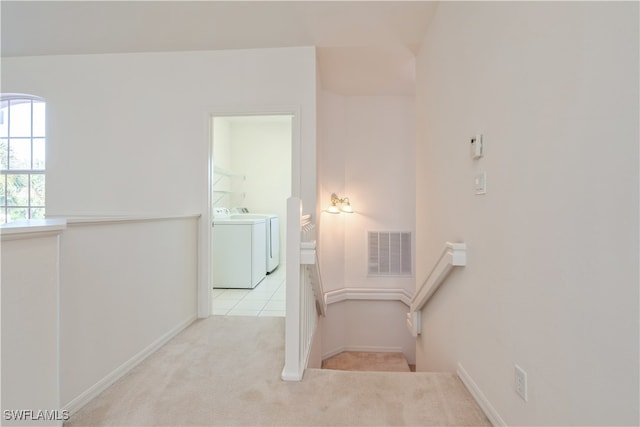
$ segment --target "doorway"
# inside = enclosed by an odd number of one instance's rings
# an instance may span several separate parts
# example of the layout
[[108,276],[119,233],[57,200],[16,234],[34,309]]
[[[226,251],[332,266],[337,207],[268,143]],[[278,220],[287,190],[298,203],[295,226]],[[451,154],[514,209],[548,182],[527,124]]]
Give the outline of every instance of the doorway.
[[[285,291],[286,201],[292,194],[293,173],[292,166],[294,139],[294,114],[281,113],[269,114],[235,114],[212,115],[210,121],[211,149],[211,171],[209,184],[212,222],[215,230],[211,233],[210,286],[211,315],[272,316],[285,317]],[[220,232],[224,229],[236,229],[240,227],[228,227],[225,219],[219,218],[226,215],[246,222],[247,218],[255,219],[255,223],[264,224],[265,230],[264,251],[260,252],[255,249],[258,234],[246,238],[254,244],[238,245],[239,238]],[[262,269],[255,267],[255,258],[266,257]],[[216,254],[225,254],[227,260],[223,263]],[[239,275],[234,275],[233,268],[237,270]],[[246,226],[255,231],[255,226]],[[215,224],[226,225],[215,228]],[[233,256],[230,250],[233,245]]]

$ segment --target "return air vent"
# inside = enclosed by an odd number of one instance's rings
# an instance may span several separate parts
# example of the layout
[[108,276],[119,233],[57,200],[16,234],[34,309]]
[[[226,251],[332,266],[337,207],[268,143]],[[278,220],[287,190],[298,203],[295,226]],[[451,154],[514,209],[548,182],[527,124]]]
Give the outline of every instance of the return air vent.
[[368,231],[368,274],[382,276],[412,276],[412,245],[411,232],[379,231]]

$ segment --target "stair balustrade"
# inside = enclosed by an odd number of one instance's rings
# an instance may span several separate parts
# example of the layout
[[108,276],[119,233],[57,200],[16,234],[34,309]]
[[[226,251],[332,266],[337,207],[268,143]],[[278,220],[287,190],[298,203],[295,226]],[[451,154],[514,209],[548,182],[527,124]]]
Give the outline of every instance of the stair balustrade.
[[282,372],[281,379],[289,381],[297,381],[301,380],[308,363],[313,338],[317,328],[318,315],[325,315],[326,307],[316,251],[315,226],[310,215],[302,215],[302,204],[300,199],[292,197],[287,200],[287,258],[285,342],[285,365]]

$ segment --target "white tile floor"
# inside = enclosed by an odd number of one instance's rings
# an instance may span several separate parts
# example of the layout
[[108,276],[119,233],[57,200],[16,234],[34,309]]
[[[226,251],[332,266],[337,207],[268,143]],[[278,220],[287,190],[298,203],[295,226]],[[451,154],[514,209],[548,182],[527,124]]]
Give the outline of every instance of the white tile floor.
[[247,316],[260,316],[285,317],[285,270],[284,265],[280,265],[274,272],[268,275],[253,289],[213,289],[212,298],[212,315]]

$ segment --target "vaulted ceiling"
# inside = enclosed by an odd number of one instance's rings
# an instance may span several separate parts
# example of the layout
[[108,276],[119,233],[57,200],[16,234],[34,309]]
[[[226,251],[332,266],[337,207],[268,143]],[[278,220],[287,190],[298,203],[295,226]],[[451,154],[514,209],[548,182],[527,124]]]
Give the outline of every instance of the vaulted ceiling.
[[427,27],[436,7],[436,2],[420,1],[43,1],[4,1],[0,2],[2,57],[63,54],[88,54],[262,48],[305,46],[316,46],[321,82],[323,88],[346,95],[397,95],[413,93],[415,78],[415,52],[424,39]]

